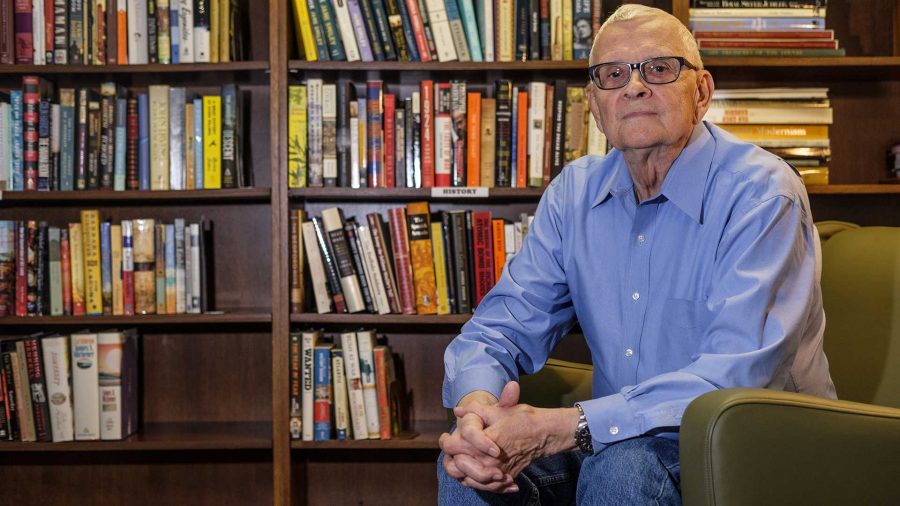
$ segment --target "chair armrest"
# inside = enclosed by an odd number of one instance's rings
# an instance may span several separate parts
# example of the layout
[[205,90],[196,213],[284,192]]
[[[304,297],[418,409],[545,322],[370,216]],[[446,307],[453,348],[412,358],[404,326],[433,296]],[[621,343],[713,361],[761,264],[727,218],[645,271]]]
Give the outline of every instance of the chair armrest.
[[680,444],[682,494],[685,505],[695,505],[864,504],[900,504],[900,409],[843,401],[828,400],[801,394],[759,389],[727,389],[707,393],[694,400],[687,408],[681,425]]

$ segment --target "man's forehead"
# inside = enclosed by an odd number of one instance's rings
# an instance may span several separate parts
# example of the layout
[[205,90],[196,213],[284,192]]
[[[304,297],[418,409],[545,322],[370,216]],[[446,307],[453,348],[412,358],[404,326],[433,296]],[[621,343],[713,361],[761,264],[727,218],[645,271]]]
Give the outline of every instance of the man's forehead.
[[654,19],[645,20],[637,19],[614,24],[606,28],[596,40],[591,55],[591,64],[613,61],[637,61],[657,56],[680,56],[684,51],[683,45],[676,29],[667,23]]

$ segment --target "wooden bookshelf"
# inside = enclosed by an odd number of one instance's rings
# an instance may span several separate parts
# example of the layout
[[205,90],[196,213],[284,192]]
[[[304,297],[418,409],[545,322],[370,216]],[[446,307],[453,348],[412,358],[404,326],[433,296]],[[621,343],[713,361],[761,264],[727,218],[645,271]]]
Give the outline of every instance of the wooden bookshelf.
[[8,191],[0,192],[0,206],[54,205],[59,204],[82,205],[92,203],[108,203],[142,205],[167,205],[182,205],[194,203],[238,203],[268,203],[271,195],[271,188],[238,188],[237,189],[203,190],[130,191],[103,191],[97,190],[40,192]]
[[182,314],[115,316],[111,315],[93,316],[50,316],[12,317],[0,318],[0,327],[22,327],[29,326],[33,327],[56,326],[89,326],[156,325],[206,325],[252,324],[271,323],[272,317],[270,312],[259,310],[255,311],[239,310],[233,311],[224,310],[203,314]]
[[70,74],[175,74],[196,73],[264,71],[269,69],[269,61],[238,61],[240,62],[218,63],[164,64],[120,65],[38,65],[26,64],[0,65],[0,75],[13,75],[32,74],[47,75]]

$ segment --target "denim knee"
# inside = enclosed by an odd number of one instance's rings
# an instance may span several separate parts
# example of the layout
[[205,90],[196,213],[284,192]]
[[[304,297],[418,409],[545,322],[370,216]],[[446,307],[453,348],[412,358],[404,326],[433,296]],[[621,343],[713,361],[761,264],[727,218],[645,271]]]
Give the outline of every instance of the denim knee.
[[603,505],[680,504],[680,468],[678,458],[678,441],[654,437],[640,437],[613,444],[599,453],[584,460],[579,477],[577,492],[577,503],[587,505]]

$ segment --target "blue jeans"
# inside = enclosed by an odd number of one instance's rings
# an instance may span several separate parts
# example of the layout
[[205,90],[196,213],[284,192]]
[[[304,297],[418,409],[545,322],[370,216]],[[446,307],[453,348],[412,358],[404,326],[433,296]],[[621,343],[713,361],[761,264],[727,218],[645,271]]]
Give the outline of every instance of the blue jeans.
[[579,451],[575,451],[543,458],[532,463],[515,479],[520,491],[513,494],[498,494],[474,490],[463,486],[455,479],[447,475],[443,467],[443,452],[438,459],[439,505],[521,505],[525,506],[570,504],[587,505],[680,505],[680,467],[677,441],[658,437],[639,437],[612,444],[596,455],[587,456]]

